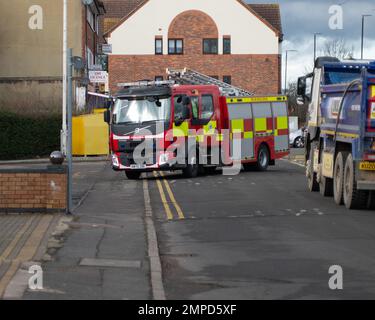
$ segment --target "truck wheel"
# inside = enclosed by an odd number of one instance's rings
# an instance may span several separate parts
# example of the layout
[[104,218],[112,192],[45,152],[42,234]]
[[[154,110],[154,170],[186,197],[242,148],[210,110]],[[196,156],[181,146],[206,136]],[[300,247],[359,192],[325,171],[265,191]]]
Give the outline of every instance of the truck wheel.
[[367,205],[367,209],[371,210],[375,210],[375,191],[370,191],[369,193]]
[[322,176],[320,180],[319,187],[321,195],[325,196],[326,197],[331,197],[333,194],[333,179]]
[[268,149],[265,145],[261,145],[258,151],[258,155],[257,160],[256,167],[258,171],[266,171],[268,168],[270,160],[270,157]]
[[314,171],[314,163],[313,159],[314,155],[314,149],[315,144],[312,144],[310,149],[309,158],[308,163],[307,161],[307,166],[306,170],[307,170],[306,174],[308,182],[308,189],[311,191],[309,192],[314,192],[319,191],[319,185],[316,178],[316,174]]
[[126,177],[130,180],[138,180],[140,178],[141,174],[142,173],[138,171],[134,171],[126,170],[125,173]]
[[345,152],[339,152],[336,157],[336,160],[334,166],[333,190],[334,199],[335,203],[339,205],[343,204],[343,196],[344,174],[344,167],[345,161],[349,153]]
[[197,163],[197,158],[194,156],[192,156],[190,160],[187,164],[187,167],[183,169],[183,173],[184,177],[189,178],[194,178],[198,176],[199,171],[199,167]]
[[344,182],[343,195],[344,203],[347,209],[358,209],[365,208],[367,204],[368,198],[368,191],[358,190],[357,188],[355,172],[355,167],[352,155],[350,153],[346,160],[344,172]]

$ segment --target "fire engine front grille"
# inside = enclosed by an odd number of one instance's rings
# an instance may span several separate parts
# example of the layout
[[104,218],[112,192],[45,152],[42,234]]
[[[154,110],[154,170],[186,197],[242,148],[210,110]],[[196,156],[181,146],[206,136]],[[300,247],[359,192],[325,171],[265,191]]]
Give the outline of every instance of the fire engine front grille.
[[[122,165],[126,166],[130,166],[136,164],[135,158],[134,152],[137,147],[145,141],[144,139],[142,140],[136,140],[138,141],[133,140],[123,141],[119,142],[120,160]],[[156,164],[156,141],[154,138],[152,142],[153,144],[151,150],[141,150],[141,156],[144,163],[149,165],[152,164]],[[136,163],[141,165],[143,163]],[[146,144],[143,145],[146,147]]]

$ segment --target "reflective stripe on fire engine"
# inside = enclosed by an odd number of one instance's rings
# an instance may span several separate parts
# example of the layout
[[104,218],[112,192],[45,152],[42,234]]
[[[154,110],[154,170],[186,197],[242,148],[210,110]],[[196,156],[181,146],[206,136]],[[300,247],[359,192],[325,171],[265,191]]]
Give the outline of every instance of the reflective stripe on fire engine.
[[[230,139],[233,140],[233,137],[235,133],[240,133],[241,135],[240,137],[244,139],[253,139],[254,133],[253,135],[252,126],[252,119],[235,119],[231,120],[231,130]],[[249,125],[246,125],[245,121],[249,121]]]
[[269,96],[267,97],[258,97],[238,98],[227,98],[227,103],[245,103],[264,102],[278,102],[287,101],[287,97],[285,96]]
[[282,117],[277,117],[276,120],[275,136],[289,135],[288,134],[288,117],[286,116]]
[[188,136],[189,128],[189,123],[185,121],[179,126],[175,126],[177,125],[173,124],[173,137],[186,137]]
[[173,137],[196,137],[197,141],[200,142],[204,142],[205,137],[207,136],[211,136],[216,134],[217,138],[216,140],[218,141],[222,141],[223,139],[223,135],[221,134],[217,134],[217,121],[211,121],[206,125],[204,125],[202,129],[201,129],[197,131],[201,133],[203,129],[203,136],[202,134],[194,135],[189,135],[189,123],[186,121],[179,126],[173,125]]
[[375,86],[371,86],[371,97],[374,98],[375,98]]

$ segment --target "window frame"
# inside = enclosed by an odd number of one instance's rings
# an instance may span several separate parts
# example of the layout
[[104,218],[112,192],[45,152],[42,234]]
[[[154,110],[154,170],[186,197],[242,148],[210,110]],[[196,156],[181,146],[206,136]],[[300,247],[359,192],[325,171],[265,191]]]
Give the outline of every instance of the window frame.
[[[232,76],[230,75],[224,75],[223,78],[223,82],[228,84],[231,85],[232,83]],[[229,78],[230,80],[228,83],[227,81],[226,83],[225,78]]]
[[[180,38],[169,38],[168,41],[168,55],[183,55],[184,53],[184,39]],[[182,46],[182,50],[181,52],[177,52],[177,42],[180,41],[181,41]],[[170,49],[170,42],[173,41],[174,43],[174,52],[171,52]]]
[[[230,55],[232,51],[231,48],[232,50],[231,41],[231,37],[227,36],[224,36],[223,39],[223,55]],[[229,51],[226,51],[225,48],[225,42],[228,41],[229,41]]]
[[[203,38],[202,43],[202,53],[205,55],[218,55],[219,53],[219,39],[217,38]],[[217,48],[216,52],[205,52],[205,42],[208,41],[216,41],[216,48]],[[211,44],[210,47],[211,49]]]
[[[154,44],[155,48],[155,55],[163,55],[163,38],[160,38],[156,37],[155,40]],[[161,52],[157,52],[157,42],[160,41],[161,43]]]

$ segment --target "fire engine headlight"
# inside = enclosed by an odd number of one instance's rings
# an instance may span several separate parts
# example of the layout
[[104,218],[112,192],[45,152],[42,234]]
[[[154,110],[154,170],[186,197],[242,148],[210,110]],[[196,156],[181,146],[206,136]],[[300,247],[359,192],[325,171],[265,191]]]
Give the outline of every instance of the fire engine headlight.
[[118,167],[120,166],[119,163],[117,155],[113,154],[112,155],[112,164],[114,167]]

